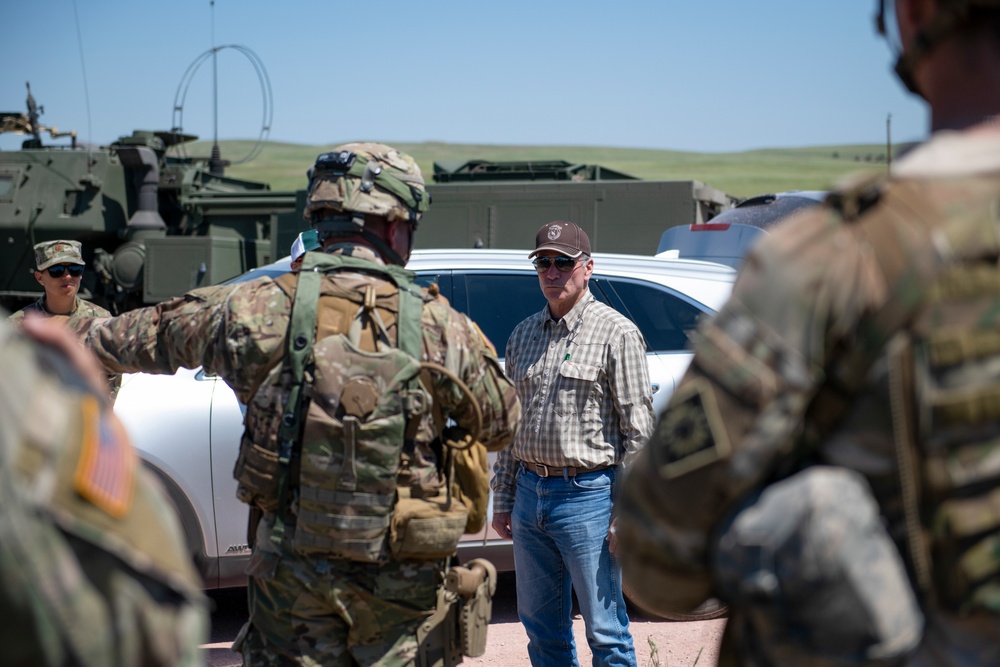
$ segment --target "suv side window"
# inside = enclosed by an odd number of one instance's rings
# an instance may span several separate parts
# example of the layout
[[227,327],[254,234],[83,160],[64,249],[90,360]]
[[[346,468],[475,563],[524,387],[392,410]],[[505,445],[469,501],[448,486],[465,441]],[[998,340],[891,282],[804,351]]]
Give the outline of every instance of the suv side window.
[[546,302],[541,292],[536,274],[527,272],[500,274],[470,273],[463,274],[456,272],[454,278],[455,308],[467,314],[479,327],[496,348],[499,357],[504,357],[506,344],[515,326],[531,315],[540,311]]
[[436,283],[440,294],[446,298],[449,302],[453,302],[452,283],[452,277],[450,272],[427,272],[417,274],[414,282],[423,287],[429,287],[432,283]]
[[[451,305],[470,316],[496,348],[498,355],[503,358],[507,341],[514,328],[523,320],[541,310],[546,302],[540,288],[537,273],[515,272],[503,274],[474,272],[466,273],[456,272],[454,279],[454,298]],[[622,306],[614,304],[592,278],[589,289],[598,300],[622,312]]]
[[620,304],[612,302],[612,306],[630,318],[643,333],[649,351],[659,353],[689,349],[689,334],[693,333],[704,310],[663,288],[636,281],[615,278],[599,280],[599,286]]

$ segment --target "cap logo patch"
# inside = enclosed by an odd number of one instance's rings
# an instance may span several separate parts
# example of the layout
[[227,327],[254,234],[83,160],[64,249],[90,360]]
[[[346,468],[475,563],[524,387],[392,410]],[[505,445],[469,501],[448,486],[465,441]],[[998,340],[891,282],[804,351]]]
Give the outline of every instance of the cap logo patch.
[[553,225],[548,229],[547,236],[549,240],[553,241],[557,239],[561,236],[561,227]]

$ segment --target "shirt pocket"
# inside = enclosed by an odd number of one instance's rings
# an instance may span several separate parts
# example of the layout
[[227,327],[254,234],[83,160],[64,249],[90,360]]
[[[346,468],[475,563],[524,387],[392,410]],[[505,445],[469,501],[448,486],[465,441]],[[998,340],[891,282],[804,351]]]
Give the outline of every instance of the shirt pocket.
[[601,369],[597,366],[571,361],[564,361],[560,367],[560,375],[566,378],[583,382],[596,382]]
[[564,416],[572,416],[581,418],[588,417],[599,409],[596,393],[602,368],[600,366],[566,360],[560,365],[559,371],[560,380],[555,408],[557,413]]

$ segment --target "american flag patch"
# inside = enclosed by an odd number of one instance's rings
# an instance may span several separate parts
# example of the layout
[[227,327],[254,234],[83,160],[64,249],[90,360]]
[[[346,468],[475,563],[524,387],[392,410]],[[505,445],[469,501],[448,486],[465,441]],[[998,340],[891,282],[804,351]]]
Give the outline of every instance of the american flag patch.
[[92,396],[85,396],[82,400],[83,441],[80,458],[74,476],[74,485],[77,492],[113,517],[120,518],[128,512],[132,501],[136,460],[134,451],[121,423],[112,413],[102,414],[99,400]]

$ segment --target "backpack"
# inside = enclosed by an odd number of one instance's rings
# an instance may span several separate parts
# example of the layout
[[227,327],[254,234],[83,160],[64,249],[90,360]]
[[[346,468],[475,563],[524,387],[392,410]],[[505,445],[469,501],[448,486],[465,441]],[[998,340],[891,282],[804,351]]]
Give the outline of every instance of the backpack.
[[[451,457],[444,447],[443,482],[430,484],[419,471],[410,471],[408,452],[420,421],[430,410],[434,400],[420,381],[422,362],[421,314],[424,296],[413,284],[412,272],[352,257],[309,253],[297,278],[291,273],[276,282],[293,300],[284,359],[272,369],[255,394],[247,415],[247,430],[237,468],[241,498],[277,515],[272,539],[279,543],[286,537],[297,554],[381,563],[389,557],[427,559],[451,556],[469,520],[465,504],[453,498]],[[345,270],[374,274],[387,280],[359,288],[323,278],[326,273]],[[397,332],[395,343],[389,339],[393,323]]]

